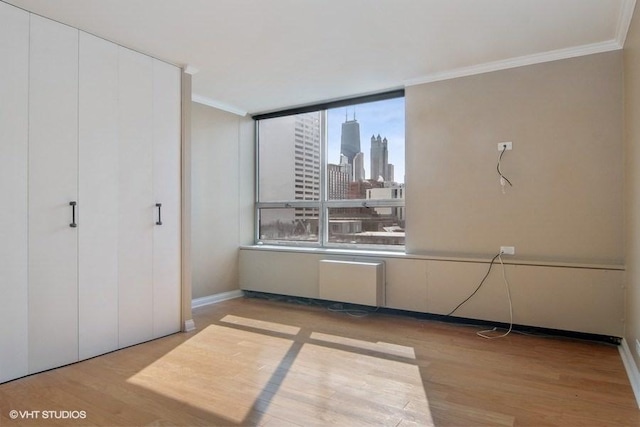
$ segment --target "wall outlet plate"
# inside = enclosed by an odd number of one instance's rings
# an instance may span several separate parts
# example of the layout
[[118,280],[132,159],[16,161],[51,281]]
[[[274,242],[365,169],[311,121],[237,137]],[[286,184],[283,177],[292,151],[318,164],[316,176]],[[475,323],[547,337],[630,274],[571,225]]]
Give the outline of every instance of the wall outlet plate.
[[501,142],[497,144],[497,147],[498,151],[502,152],[505,148],[506,147],[506,151],[512,150],[512,142]]
[[515,247],[513,246],[501,246],[500,249],[500,254],[505,255],[515,255]]

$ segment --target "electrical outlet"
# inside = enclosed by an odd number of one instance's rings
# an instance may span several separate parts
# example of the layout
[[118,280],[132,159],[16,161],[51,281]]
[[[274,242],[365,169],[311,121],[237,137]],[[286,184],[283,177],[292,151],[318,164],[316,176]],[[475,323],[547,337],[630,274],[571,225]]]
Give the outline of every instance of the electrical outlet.
[[511,150],[512,150],[512,142],[501,142],[497,144],[497,148],[500,152],[504,150],[508,151]]
[[640,356],[640,340],[636,339],[636,352],[638,356],[639,358]]
[[513,246],[501,246],[500,249],[500,254],[507,255],[515,255],[515,247]]

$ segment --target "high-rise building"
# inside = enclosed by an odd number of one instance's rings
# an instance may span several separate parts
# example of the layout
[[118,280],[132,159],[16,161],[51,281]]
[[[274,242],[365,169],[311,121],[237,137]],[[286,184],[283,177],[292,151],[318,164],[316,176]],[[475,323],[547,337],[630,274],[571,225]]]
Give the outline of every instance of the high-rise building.
[[388,163],[387,167],[387,171],[385,177],[386,177],[386,181],[393,182],[395,181],[394,176],[394,165],[390,163]]
[[386,138],[387,137],[385,137],[382,142],[382,170],[384,174],[383,177],[385,181],[389,180],[387,175],[388,169],[388,142]]
[[328,199],[333,200],[339,200],[346,199],[348,194],[350,179],[350,165],[344,163],[339,165],[331,164],[327,165],[328,182],[327,193]]
[[360,126],[355,117],[355,111],[353,120],[349,120],[345,112],[345,121],[342,125],[341,136],[341,154],[347,157],[349,164],[353,165],[353,159],[361,151],[360,146]]
[[349,163],[348,159],[345,155],[341,154],[340,157],[340,164],[341,171],[347,174],[347,177],[349,181],[353,181],[353,165]]
[[[320,169],[321,165],[320,161],[321,143],[321,112],[313,112],[311,113],[299,114],[295,115],[294,131],[295,149],[295,160],[294,165],[295,169],[294,189],[295,187],[295,200],[318,200],[320,196]],[[316,211],[305,209],[296,209],[295,218],[317,217]]]
[[371,179],[386,181],[388,180],[388,142],[386,138],[382,139],[380,135],[376,136],[371,136],[371,146],[370,150],[371,156]]
[[364,157],[364,153],[360,152],[355,155],[353,162],[353,181],[361,181],[365,180]]
[[[262,163],[269,172],[269,181],[264,183],[260,182],[260,197],[266,200],[318,200],[320,196],[321,146],[324,116],[322,112],[312,112],[281,117],[261,122],[260,129],[261,138],[264,142],[260,149],[260,158]],[[279,221],[292,221],[296,219],[304,219],[317,218],[317,209],[295,208],[285,212],[266,209],[261,213],[264,223]]]

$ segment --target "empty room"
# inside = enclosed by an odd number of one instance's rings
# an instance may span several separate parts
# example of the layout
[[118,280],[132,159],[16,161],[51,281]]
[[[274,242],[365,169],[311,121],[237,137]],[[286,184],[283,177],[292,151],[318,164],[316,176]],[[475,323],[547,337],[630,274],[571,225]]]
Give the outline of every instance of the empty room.
[[631,0],[0,0],[0,426],[640,426],[640,8]]

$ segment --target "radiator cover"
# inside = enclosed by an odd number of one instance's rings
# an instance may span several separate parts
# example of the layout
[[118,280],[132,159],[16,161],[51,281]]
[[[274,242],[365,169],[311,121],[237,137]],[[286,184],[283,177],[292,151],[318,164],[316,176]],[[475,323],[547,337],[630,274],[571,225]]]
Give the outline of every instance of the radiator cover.
[[363,261],[328,260],[319,260],[319,295],[321,299],[379,307],[385,305],[385,298],[384,285],[385,281],[384,262],[378,261],[373,262]]

